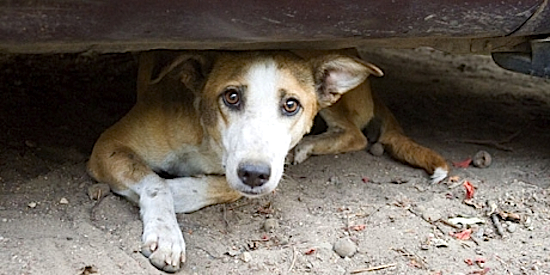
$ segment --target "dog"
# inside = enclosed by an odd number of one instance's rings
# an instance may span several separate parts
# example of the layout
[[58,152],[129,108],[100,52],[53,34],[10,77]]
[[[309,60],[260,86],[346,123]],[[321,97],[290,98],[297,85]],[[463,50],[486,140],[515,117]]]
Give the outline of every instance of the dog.
[[[320,110],[319,114],[326,123],[327,127],[326,132],[316,135],[305,136],[289,156],[288,162],[295,164],[302,163],[312,155],[335,154],[361,150],[365,149],[369,143],[374,144],[378,143],[396,159],[410,165],[422,168],[431,175],[432,183],[437,183],[446,178],[449,172],[449,167],[443,157],[434,151],[415,142],[406,136],[393,114],[376,95],[371,92],[369,80],[367,78],[363,83],[343,96],[340,100],[331,106]],[[305,59],[324,54],[324,51],[294,51]],[[336,51],[340,54],[351,56],[359,56],[355,48]],[[382,71],[378,69],[371,73],[379,77],[383,75]]]
[[[287,153],[310,131],[315,116],[320,110],[333,104],[345,93],[363,84],[369,75],[382,75],[380,68],[354,57],[340,54],[323,54],[309,58],[284,51],[223,52],[185,52],[174,55],[170,52],[146,52],[141,55],[137,83],[137,102],[127,115],[103,133],[95,143],[88,165],[89,174],[97,181],[109,184],[114,192],[139,205],[143,228],[141,251],[155,267],[170,273],[179,270],[185,261],[185,243],[176,219],[176,213],[192,212],[209,205],[234,201],[243,196],[254,197],[269,193],[275,189],[282,176]],[[309,139],[297,147],[297,156],[333,152],[326,147],[320,151],[310,142],[321,143],[324,139]],[[322,116],[330,119],[328,113]]]

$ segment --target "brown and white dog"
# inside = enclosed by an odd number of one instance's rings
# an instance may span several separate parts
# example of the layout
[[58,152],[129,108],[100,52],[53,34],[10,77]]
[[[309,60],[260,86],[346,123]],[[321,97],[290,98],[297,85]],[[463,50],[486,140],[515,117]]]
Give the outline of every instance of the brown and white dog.
[[[393,117],[383,105],[374,105],[368,85],[365,81],[370,74],[381,76],[383,72],[375,66],[350,56],[339,54],[296,54],[288,52],[185,52],[173,57],[171,53],[148,52],[141,55],[137,86],[138,94],[137,103],[128,114],[101,135],[94,147],[88,166],[89,173],[98,181],[109,184],[114,192],[138,204],[143,222],[142,252],[154,266],[168,272],[176,272],[185,260],[185,243],[176,219],[176,213],[192,212],[208,205],[234,201],[244,195],[251,197],[267,194],[275,189],[282,176],[286,154],[295,146],[294,161],[299,163],[312,154],[338,153],[365,148],[367,142],[360,130],[376,115],[382,117],[380,141],[399,159],[424,168],[439,178],[446,176],[447,167],[444,160],[437,154],[412,142],[403,135]],[[310,130],[315,116],[321,109],[337,102],[341,95],[351,90],[356,95],[349,101],[341,101],[321,113],[329,125],[328,133],[309,137],[298,143]],[[156,68],[166,60],[171,60],[158,73]],[[167,174],[172,177],[160,177]]]

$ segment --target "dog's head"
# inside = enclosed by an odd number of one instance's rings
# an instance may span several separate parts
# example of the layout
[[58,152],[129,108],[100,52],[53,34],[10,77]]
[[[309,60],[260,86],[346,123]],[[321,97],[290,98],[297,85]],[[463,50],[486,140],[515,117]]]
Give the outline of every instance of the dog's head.
[[371,74],[381,75],[381,71],[375,66],[350,57],[339,55],[325,55],[305,60],[288,52],[241,52],[239,53],[209,53],[198,55],[193,54],[181,56],[174,64],[182,74],[182,82],[190,89],[196,93],[198,99],[196,103],[203,127],[211,139],[209,145],[221,152],[223,165],[229,185],[236,190],[247,196],[263,195],[275,189],[282,176],[286,154],[311,128],[314,117],[321,108],[326,107],[337,101],[341,95],[359,85]]

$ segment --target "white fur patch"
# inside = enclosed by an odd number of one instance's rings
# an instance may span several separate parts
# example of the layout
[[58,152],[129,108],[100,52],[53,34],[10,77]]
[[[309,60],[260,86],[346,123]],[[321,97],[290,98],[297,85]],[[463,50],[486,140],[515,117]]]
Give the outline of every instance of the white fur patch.
[[204,207],[219,202],[212,198],[213,194],[208,194],[209,186],[208,176],[204,177],[184,177],[165,180],[170,187],[174,202],[174,209],[176,213],[189,213],[200,209]]
[[[223,158],[226,169],[226,177],[230,186],[248,196],[262,195],[270,192],[275,189],[283,174],[285,157],[291,147],[294,140],[299,140],[303,134],[292,130],[296,123],[297,117],[287,117],[282,114],[281,106],[282,102],[281,93],[288,81],[296,81],[280,71],[275,61],[271,59],[266,59],[253,64],[243,76],[243,85],[247,86],[242,96],[244,104],[242,110],[228,112],[230,123],[222,134],[222,140],[225,153]],[[241,163],[264,163],[270,165],[271,173],[269,180],[264,185],[253,188],[245,184],[239,179],[237,170]]]
[[169,185],[162,179],[156,175],[149,175],[141,180],[138,184],[132,186],[132,190],[140,196],[139,200],[140,212],[143,223],[142,248],[142,253],[149,258],[150,262],[158,268],[167,271],[177,271],[185,260],[185,243],[183,239],[182,233],[177,222],[174,209],[174,202]]
[[448,173],[448,171],[443,168],[439,167],[437,168],[436,168],[434,172],[431,176],[431,183],[433,184],[441,182],[441,181],[447,177]]

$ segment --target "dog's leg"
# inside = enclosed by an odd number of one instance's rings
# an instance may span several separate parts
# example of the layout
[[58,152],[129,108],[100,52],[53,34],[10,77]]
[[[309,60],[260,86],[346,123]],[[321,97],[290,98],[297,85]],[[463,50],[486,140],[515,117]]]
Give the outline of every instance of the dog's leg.
[[294,149],[294,153],[293,164],[298,164],[304,162],[310,155],[337,154],[364,149],[367,145],[367,140],[357,126],[355,125],[345,117],[336,115],[329,109],[322,110],[320,114],[327,123],[328,128],[326,132],[318,135],[305,136]]
[[139,206],[143,223],[142,252],[157,268],[170,272],[175,272],[185,260],[185,245],[181,231],[176,219],[175,213],[185,213],[195,211],[209,205],[233,201],[241,197],[239,193],[228,187],[224,176],[206,176],[198,178],[187,177],[164,180],[155,175],[148,175],[140,183],[132,188],[133,191],[140,194]]
[[326,123],[328,127],[326,132],[318,135],[305,136],[293,150],[293,163],[296,164],[303,162],[311,155],[335,154],[361,150],[367,146],[367,140],[360,129],[362,125],[366,124],[373,116],[373,105],[371,97],[369,82],[365,82],[353,90],[344,95],[338,102],[328,108],[322,109],[319,113]]
[[402,161],[411,165],[422,168],[430,174],[432,179],[432,183],[437,183],[444,179],[448,174],[449,168],[444,158],[434,151],[415,142],[411,139],[404,135],[403,131],[396,119],[387,107],[375,97],[375,116],[382,120],[381,131],[379,141],[392,156],[398,160]]
[[142,253],[158,268],[168,272],[176,272],[185,260],[185,243],[179,226],[176,219],[176,212],[190,212],[212,204],[234,201],[240,197],[238,193],[230,188],[222,176],[207,176],[200,178],[179,178],[167,180],[158,176],[130,149],[114,146],[106,140],[100,139],[94,148],[89,164],[89,171],[97,180],[110,183],[113,191],[139,204],[141,217],[143,222]]

